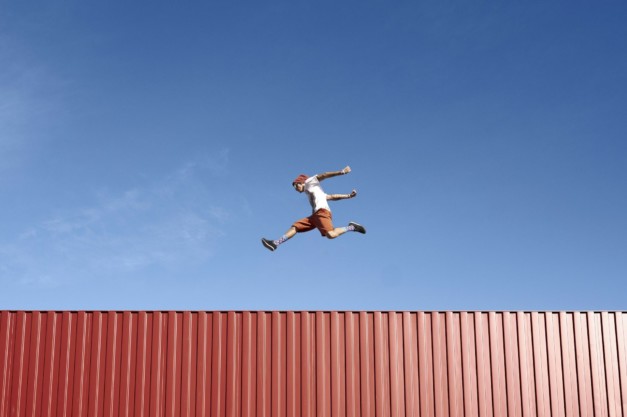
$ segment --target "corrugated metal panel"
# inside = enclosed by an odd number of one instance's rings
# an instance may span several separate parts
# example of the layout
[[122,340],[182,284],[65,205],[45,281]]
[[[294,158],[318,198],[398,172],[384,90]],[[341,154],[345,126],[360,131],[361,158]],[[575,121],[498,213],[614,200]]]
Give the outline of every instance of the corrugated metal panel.
[[624,416],[627,412],[627,313],[615,312],[50,312],[1,311],[0,316],[0,417],[98,416],[323,417],[437,417]]

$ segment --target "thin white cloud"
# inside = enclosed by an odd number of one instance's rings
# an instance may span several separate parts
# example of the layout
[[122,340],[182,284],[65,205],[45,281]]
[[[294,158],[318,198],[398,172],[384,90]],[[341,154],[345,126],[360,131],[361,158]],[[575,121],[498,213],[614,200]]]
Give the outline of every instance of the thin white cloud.
[[6,180],[6,170],[19,166],[28,156],[31,143],[42,138],[41,132],[46,132],[48,127],[62,120],[63,107],[63,96],[67,85],[44,66],[33,58],[27,58],[26,48],[20,45],[15,41],[0,35],[0,104],[0,172]]
[[[47,286],[62,285],[76,280],[138,275],[151,268],[175,270],[179,266],[206,262],[214,255],[217,242],[226,235],[226,225],[232,217],[230,210],[203,181],[206,175],[210,178],[226,170],[227,162],[220,156],[216,159],[208,158],[203,161],[219,161],[214,164],[187,163],[162,179],[146,185],[118,193],[98,192],[97,203],[87,207],[69,209],[22,231],[13,242],[0,244],[0,282],[9,280],[30,286]],[[229,155],[226,151],[218,155]]]
[[209,169],[213,175],[219,176],[224,175],[228,172],[229,160],[229,149],[223,149],[214,155],[211,155],[203,159],[200,164],[203,168]]
[[231,213],[227,210],[221,207],[216,206],[212,206],[208,208],[208,214],[214,219],[222,223],[223,223],[229,220],[231,216]]

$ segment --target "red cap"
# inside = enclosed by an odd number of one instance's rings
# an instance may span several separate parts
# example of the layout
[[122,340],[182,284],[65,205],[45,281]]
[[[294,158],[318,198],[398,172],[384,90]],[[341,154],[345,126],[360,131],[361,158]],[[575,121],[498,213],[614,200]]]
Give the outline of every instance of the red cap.
[[304,174],[300,174],[292,183],[292,185],[300,183],[305,183],[305,182],[308,178],[308,176]]

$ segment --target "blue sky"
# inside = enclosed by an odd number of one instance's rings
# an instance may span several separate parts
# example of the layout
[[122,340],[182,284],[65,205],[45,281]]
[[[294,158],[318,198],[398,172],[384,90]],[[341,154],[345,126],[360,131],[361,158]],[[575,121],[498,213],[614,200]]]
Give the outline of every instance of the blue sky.
[[[383,1],[150,2],[0,2],[0,309],[369,309],[456,310],[627,309],[627,25],[627,2],[522,1]],[[355,220],[367,226],[367,235],[348,234],[330,242],[314,232],[297,236],[272,253],[261,247],[260,237],[278,238],[295,220],[310,213],[307,200],[289,187],[294,176],[352,167],[352,174],[322,183],[328,193],[360,192],[356,199],[331,203],[336,226]]]

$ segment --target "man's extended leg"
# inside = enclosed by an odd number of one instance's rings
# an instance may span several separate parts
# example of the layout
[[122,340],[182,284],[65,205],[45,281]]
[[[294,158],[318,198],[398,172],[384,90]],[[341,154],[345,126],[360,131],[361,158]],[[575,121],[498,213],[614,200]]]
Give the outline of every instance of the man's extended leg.
[[307,232],[316,228],[312,221],[312,216],[303,218],[295,222],[282,237],[276,240],[269,240],[262,237],[262,242],[264,246],[268,249],[272,251],[276,250],[278,246],[291,238],[297,233]]
[[265,247],[272,251],[276,250],[279,245],[280,245],[291,238],[297,233],[296,229],[293,225],[282,237],[276,240],[270,240],[263,238],[262,237],[262,242]]

